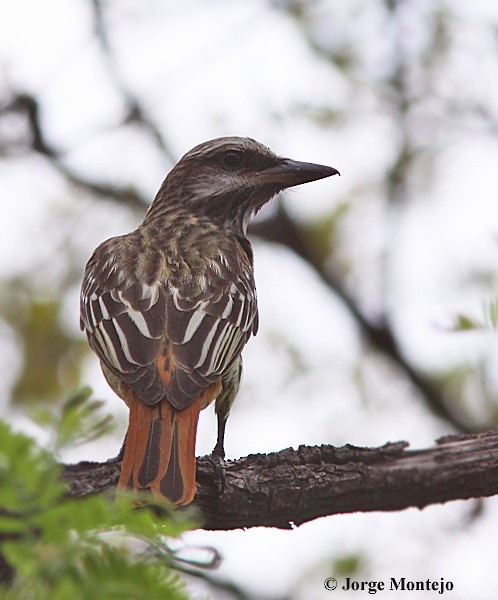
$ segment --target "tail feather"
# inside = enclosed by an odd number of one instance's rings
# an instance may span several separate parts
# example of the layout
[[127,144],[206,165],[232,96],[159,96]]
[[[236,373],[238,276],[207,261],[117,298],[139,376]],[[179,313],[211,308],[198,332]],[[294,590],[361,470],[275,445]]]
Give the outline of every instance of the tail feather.
[[196,491],[195,477],[196,473],[195,446],[198,420],[201,407],[199,402],[195,401],[186,408],[180,411],[176,410],[165,400],[150,408],[135,397],[130,404],[130,417],[122,468],[118,488],[126,488],[136,490],[150,490],[156,496],[161,497],[174,504],[179,505],[187,504],[192,501]]

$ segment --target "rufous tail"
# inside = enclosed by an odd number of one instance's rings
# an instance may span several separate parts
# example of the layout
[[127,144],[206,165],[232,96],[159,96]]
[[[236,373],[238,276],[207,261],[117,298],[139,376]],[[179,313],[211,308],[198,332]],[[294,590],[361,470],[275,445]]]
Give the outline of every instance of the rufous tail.
[[121,472],[118,484],[118,489],[141,490],[149,490],[156,496],[176,505],[185,505],[192,501],[196,492],[196,469],[195,448],[197,428],[200,410],[200,403],[195,401],[181,411],[176,410],[165,400],[152,407],[148,406],[134,396],[128,404],[130,409],[129,423]]

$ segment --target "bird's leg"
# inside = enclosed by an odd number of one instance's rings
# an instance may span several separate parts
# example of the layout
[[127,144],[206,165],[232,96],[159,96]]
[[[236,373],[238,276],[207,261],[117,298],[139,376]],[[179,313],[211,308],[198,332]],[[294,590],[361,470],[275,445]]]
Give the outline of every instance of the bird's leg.
[[226,486],[226,471],[224,461],[225,457],[224,442],[225,429],[228,415],[221,413],[217,413],[217,441],[210,456],[210,459],[213,465],[217,481],[220,481],[219,490],[219,495],[222,495]]
[[224,441],[225,431],[227,419],[227,415],[219,413],[217,415],[218,428],[217,426],[217,440],[216,444],[213,449],[211,455],[213,457],[218,457],[223,462],[225,458]]
[[215,410],[217,417],[217,442],[211,454],[210,458],[217,476],[220,482],[220,495],[222,495],[226,486],[226,478],[224,441],[226,424],[233,403],[237,395],[242,374],[242,359],[240,355],[222,379],[222,388],[220,393],[216,400],[215,406]]

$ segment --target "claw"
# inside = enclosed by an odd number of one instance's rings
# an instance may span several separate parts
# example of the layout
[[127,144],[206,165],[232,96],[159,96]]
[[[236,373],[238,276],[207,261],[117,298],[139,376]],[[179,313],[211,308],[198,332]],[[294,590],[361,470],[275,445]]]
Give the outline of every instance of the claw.
[[226,473],[224,457],[224,452],[221,448],[221,454],[217,444],[209,457],[210,462],[213,466],[216,482],[218,484],[219,496],[220,498],[222,496],[226,488]]

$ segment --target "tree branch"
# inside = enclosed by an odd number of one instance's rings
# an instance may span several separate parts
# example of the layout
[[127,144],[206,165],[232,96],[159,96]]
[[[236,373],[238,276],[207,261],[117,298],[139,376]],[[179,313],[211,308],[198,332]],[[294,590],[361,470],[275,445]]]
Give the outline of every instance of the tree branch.
[[[331,446],[300,446],[298,450],[288,449],[268,454],[258,454],[225,463],[226,477],[224,491],[220,494],[220,480],[209,457],[199,458],[197,462],[198,490],[194,504],[200,510],[204,529],[223,530],[261,526],[289,529],[319,517],[343,513],[399,510],[411,507],[423,507],[452,500],[484,497],[498,494],[498,431],[478,434],[447,436],[438,440],[434,447],[418,450],[407,450],[407,442],[388,443],[379,448],[361,448],[348,445],[338,448]],[[63,465],[63,479],[67,482],[70,495],[80,496],[103,491],[114,486],[119,475],[120,463],[117,458],[103,463],[82,462],[76,465]]]
[[[143,212],[147,206],[146,200],[140,195],[138,191],[130,187],[113,185],[101,182],[84,177],[64,163],[64,153],[53,145],[46,137],[41,123],[39,102],[34,96],[24,93],[14,94],[9,102],[0,107],[0,118],[10,113],[17,113],[25,116],[30,139],[27,145],[28,149],[46,158],[55,169],[73,185],[103,200],[110,200],[125,204],[135,211]],[[24,143],[15,144],[11,143],[4,145],[0,139],[0,150],[11,151],[18,146],[24,150]]]

